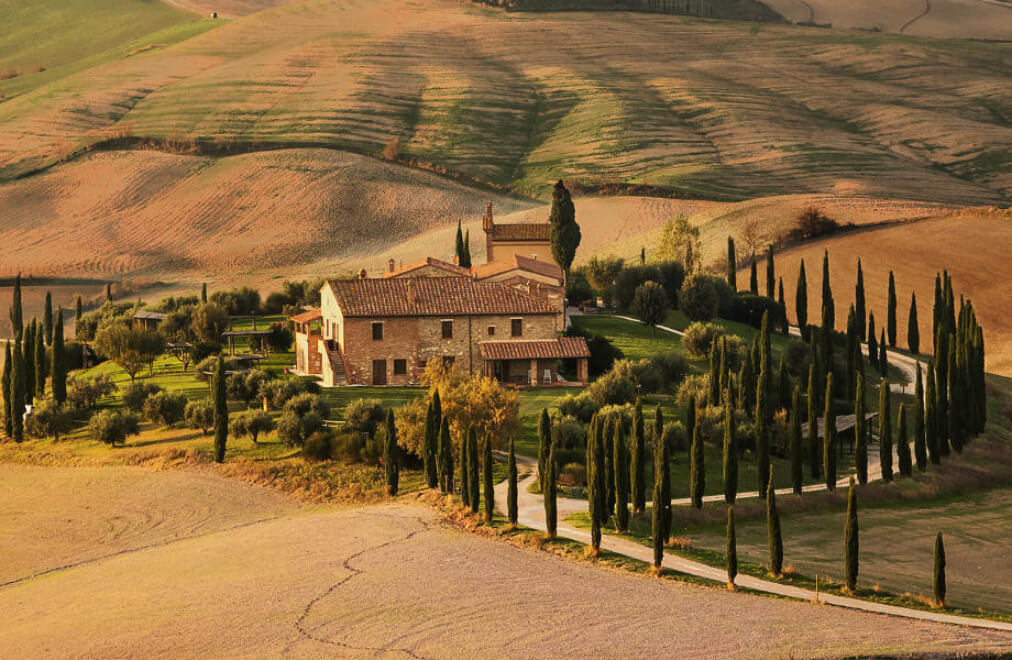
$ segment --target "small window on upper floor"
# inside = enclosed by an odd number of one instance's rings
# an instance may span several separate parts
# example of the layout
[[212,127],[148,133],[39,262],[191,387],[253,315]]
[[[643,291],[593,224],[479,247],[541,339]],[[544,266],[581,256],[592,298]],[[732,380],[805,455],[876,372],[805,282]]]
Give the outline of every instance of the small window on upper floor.
[[443,320],[441,323],[442,339],[453,339],[453,320]]
[[382,322],[372,322],[372,340],[377,341],[383,340],[384,330]]
[[495,336],[495,326],[488,326],[487,331],[488,336],[493,337],[491,336]]
[[521,337],[523,334],[523,319],[519,318],[511,319],[511,336],[516,337]]

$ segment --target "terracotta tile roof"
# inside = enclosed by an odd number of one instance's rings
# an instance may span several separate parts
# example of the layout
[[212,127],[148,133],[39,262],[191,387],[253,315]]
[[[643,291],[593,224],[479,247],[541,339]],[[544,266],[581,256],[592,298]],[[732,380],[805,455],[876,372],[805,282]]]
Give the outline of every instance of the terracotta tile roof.
[[315,320],[322,318],[322,309],[313,309],[294,316],[289,319],[296,323],[309,323]]
[[565,291],[563,287],[546,283],[526,277],[522,275],[515,275],[502,280],[497,280],[498,283],[508,286],[515,287],[520,287],[520,290],[526,292],[530,295],[539,295],[535,292],[539,291],[544,295],[552,294],[557,295],[564,295]]
[[455,264],[431,257],[428,257],[424,259],[401,267],[393,271],[387,272],[382,275],[383,278],[396,278],[425,267],[431,267],[446,271],[449,275],[470,276],[469,270]]
[[474,267],[474,276],[480,280],[495,276],[515,270],[519,270],[555,279],[561,284],[562,278],[562,270],[554,263],[513,254],[508,260],[487,263]]
[[426,278],[401,278],[334,280],[328,282],[345,317],[436,316],[488,315],[509,314],[554,314],[558,311],[548,301],[522,293],[516,289],[495,282],[477,282],[470,278],[458,277],[430,277]]
[[547,359],[574,358],[585,358],[590,357],[590,352],[584,337],[563,337],[555,339],[539,340],[520,340],[486,341],[479,343],[479,350],[482,358],[486,360]]
[[141,320],[155,320],[159,321],[164,320],[167,316],[167,314],[148,310],[138,310],[133,314],[132,319]]
[[550,241],[550,225],[547,223],[521,223],[505,224],[495,223],[492,229],[492,239],[496,241]]

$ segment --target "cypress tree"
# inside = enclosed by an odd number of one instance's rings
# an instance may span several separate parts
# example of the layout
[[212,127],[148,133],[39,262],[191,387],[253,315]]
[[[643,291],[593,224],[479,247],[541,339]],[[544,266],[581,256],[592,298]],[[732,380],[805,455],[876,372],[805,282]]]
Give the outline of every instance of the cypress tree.
[[908,347],[911,353],[915,354],[919,354],[919,328],[917,314],[916,292],[912,292],[911,302],[908,319]]
[[754,295],[759,296],[759,290],[757,274],[757,268],[755,258],[753,257],[750,268],[750,292]]
[[705,490],[705,476],[704,453],[703,441],[699,432],[699,425],[697,424],[693,429],[692,433],[691,452],[691,494],[692,505],[698,509],[702,508],[702,500]]
[[882,376],[888,376],[888,360],[885,334],[884,330],[880,333],[879,348],[879,363],[878,367]]
[[478,513],[480,501],[479,478],[479,452],[476,429],[471,427],[468,437],[468,458],[469,462],[468,471],[469,485],[470,489],[469,496],[469,502],[473,513]]
[[690,440],[688,451],[688,457],[691,461],[691,435],[696,424],[696,401],[694,395],[690,395],[686,411],[686,419],[685,426],[686,432]]
[[792,484],[794,493],[798,495],[802,495],[803,477],[801,409],[800,403],[801,393],[800,384],[793,389],[792,405],[790,413],[790,451]]
[[826,486],[829,491],[835,491],[836,481],[836,422],[833,404],[832,387],[833,375],[831,371],[827,376],[825,398],[823,439],[823,460]]
[[896,313],[897,303],[894,273],[890,270],[889,277],[889,282],[887,306],[887,326],[889,346],[896,347],[897,329],[897,317]]
[[963,448],[962,437],[962,430],[959,424],[963,418],[959,398],[960,389],[961,385],[956,367],[954,355],[955,351],[954,342],[950,341],[948,348],[948,366],[947,371],[949,400],[948,413],[949,431],[948,435],[951,446],[957,453],[961,453]]
[[23,331],[22,346],[22,355],[23,367],[22,371],[24,382],[23,384],[26,404],[32,403],[35,395],[35,349],[36,327],[36,320],[33,318],[31,322],[25,326]]
[[615,479],[615,472],[617,468],[614,461],[614,442],[617,432],[616,427],[622,423],[620,418],[612,418],[610,421],[604,437],[604,447],[605,482],[604,487],[605,505],[604,510],[607,512],[603,519],[605,521],[613,515],[615,511],[616,498]]
[[461,439],[460,462],[460,480],[461,502],[462,506],[466,508],[470,507],[470,477],[469,473],[470,465],[468,454],[470,448],[469,445],[468,434],[472,431],[469,429]]
[[596,496],[595,505],[595,511],[599,527],[607,523],[610,516],[608,509],[608,491],[606,466],[607,462],[606,452],[607,444],[607,434],[610,428],[605,418],[600,418],[595,434],[595,492]]
[[863,273],[861,261],[862,260],[858,259],[857,270],[857,281],[855,291],[855,310],[856,326],[861,342],[866,340],[865,328],[866,318],[866,304]]
[[12,437],[12,412],[14,409],[12,405],[13,390],[11,381],[12,375],[12,357],[11,344],[5,341],[5,354],[2,378],[3,398],[4,420],[4,429],[5,437]]
[[846,582],[847,589],[851,592],[856,592],[859,567],[859,537],[857,488],[852,477],[849,485],[845,533],[845,548]]
[[616,423],[613,441],[614,484],[616,496],[615,510],[616,530],[622,533],[628,529],[629,512],[628,508],[629,494],[629,461],[625,450],[626,446],[623,434],[623,424]]
[[807,297],[807,283],[804,260],[802,259],[800,265],[796,293],[795,307],[797,322],[799,327],[804,335],[804,330],[807,325],[808,302]]
[[889,380],[883,378],[880,385],[879,418],[880,460],[882,479],[886,481],[892,481],[893,475],[893,453],[891,423],[890,398],[889,394],[890,388]]
[[823,293],[822,302],[823,316],[822,327],[831,329],[835,328],[835,305],[831,287],[829,265],[828,250],[824,251],[823,272]]
[[948,415],[949,417],[946,368],[947,360],[947,347],[945,335],[941,334],[937,343],[939,351],[936,356],[934,374],[935,404],[936,422],[935,429],[937,445],[941,456],[946,456],[950,454],[949,438],[948,434],[949,428]]
[[587,434],[586,464],[588,513],[591,521],[591,545],[595,555],[599,552],[601,535],[600,521],[596,505],[598,498],[596,486],[597,482],[596,474],[598,470],[596,462],[596,455],[597,427],[599,423],[598,413],[594,413]]
[[79,294],[76,298],[75,309],[75,338],[78,338],[80,335],[81,319],[83,312],[83,303],[82,298]]
[[422,453],[427,485],[431,488],[437,488],[439,475],[438,465],[437,446],[439,442],[439,436],[442,419],[441,406],[438,390],[435,390],[427,408],[425,430]]
[[770,570],[776,577],[782,575],[783,557],[783,547],[780,523],[776,505],[776,498],[772,472],[768,486],[766,501],[768,540],[770,563]]
[[754,426],[759,497],[765,497],[765,491],[768,484],[770,464],[769,443],[769,431],[767,423],[766,404],[766,389],[764,385],[766,381],[766,372],[762,371],[757,385],[756,406]]
[[644,423],[641,400],[637,398],[634,413],[632,429],[632,437],[630,442],[631,484],[633,511],[638,514],[645,512],[645,438]]
[[41,402],[45,400],[46,377],[46,365],[45,330],[42,324],[37,325],[37,332],[34,345],[35,351],[35,357],[34,361],[35,371],[34,383],[35,387],[35,396]]
[[458,218],[458,225],[455,238],[455,253],[457,264],[463,267],[464,254],[465,250],[464,243],[464,239],[462,229],[461,222]]
[[778,304],[783,308],[784,312],[782,331],[785,335],[789,333],[789,326],[786,315],[786,306],[784,289],[782,277],[778,279]]
[[727,341],[725,336],[721,338],[720,347],[720,354],[719,369],[720,373],[718,390],[722,404],[727,405],[731,405],[731,395],[729,381],[730,375],[729,371]]
[[909,477],[912,473],[911,452],[907,432],[907,428],[905,404],[901,403],[899,408],[896,435],[896,443],[898,459],[898,470],[901,475]]
[[941,461],[941,455],[938,441],[937,430],[938,417],[936,409],[936,398],[934,384],[934,372],[933,365],[929,362],[926,373],[926,389],[924,397],[924,420],[925,442],[929,460],[934,464],[938,465]]
[[782,355],[779,363],[778,384],[778,396],[777,409],[789,409],[792,404],[791,394],[793,383],[790,375],[786,366],[785,360]]
[[816,385],[815,370],[815,364],[811,363],[809,369],[809,375],[807,389],[807,407],[808,451],[810,470],[813,479],[819,478],[821,461],[819,456],[818,429],[816,410],[816,404],[815,389]]
[[44,331],[44,341],[46,346],[52,345],[53,337],[53,325],[54,321],[51,291],[47,291],[45,297],[45,301],[43,321]]
[[854,460],[859,483],[864,484],[868,481],[867,465],[868,461],[867,436],[867,422],[865,418],[864,387],[863,378],[859,378],[857,382],[855,400],[855,425],[854,429],[855,443],[855,453]]
[[23,418],[25,407],[25,379],[23,375],[24,365],[22,354],[21,342],[15,341],[12,352],[11,389],[11,404],[12,436],[17,443],[23,442],[24,438]]
[[105,289],[105,294],[106,300],[107,302],[111,302],[113,300],[111,288],[111,283],[107,283]]
[[940,530],[936,536],[934,555],[933,588],[935,599],[939,607],[945,607],[946,599],[946,563],[943,539]]
[[20,341],[22,336],[23,328],[22,294],[21,285],[21,275],[19,271],[16,276],[12,294],[12,302],[10,310],[10,315],[13,337],[16,342]]
[[[543,477],[546,473],[546,461],[550,450],[552,430],[552,424],[548,413],[547,408],[543,408],[538,425],[538,437],[539,441],[538,452],[538,468],[539,480],[543,482]],[[544,486],[542,482],[542,493],[544,490]]]
[[509,448],[508,469],[508,490],[507,494],[508,516],[510,525],[514,528],[518,525],[518,473],[515,452],[515,441],[511,435]]
[[441,493],[450,494],[454,493],[453,480],[453,450],[447,417],[443,417],[440,424],[439,445],[439,473],[438,475]]
[[486,523],[491,523],[494,513],[494,491],[493,468],[493,460],[491,446],[491,436],[486,436],[484,443],[483,462],[484,509],[485,519]]
[[464,237],[464,248],[463,257],[461,261],[461,266],[465,268],[471,268],[472,264],[470,249],[469,230],[466,230]]
[[774,249],[771,243],[768,248],[766,263],[766,286],[767,296],[770,300],[774,299],[776,279],[775,276],[774,253]]
[[[655,572],[659,572],[662,565],[664,549],[664,544],[667,538],[666,511],[663,501],[663,480],[660,470],[655,470],[655,475],[652,499],[652,530],[653,564]],[[663,464],[663,451],[661,447],[663,440],[655,437],[654,461],[655,467]]]
[[557,476],[555,456],[555,449],[553,444],[550,449],[546,465],[548,470],[544,484],[544,502],[546,517],[546,531],[548,539],[555,539],[557,531]]
[[737,572],[736,536],[733,509],[733,505],[729,505],[727,511],[726,543],[725,554],[728,579],[728,586],[733,587]]
[[64,320],[62,308],[58,308],[54,327],[52,353],[50,366],[51,372],[51,390],[53,398],[56,403],[61,404],[66,401],[67,391],[66,385],[67,375],[65,367],[64,326]]
[[[656,460],[654,464],[655,472],[659,471],[661,476],[661,502],[664,539],[670,538],[671,532],[671,493],[670,458],[669,447],[663,436],[663,416],[659,403],[655,410],[655,442],[660,448],[661,461],[659,470]],[[656,499],[653,506],[657,506]]]
[[732,292],[737,292],[736,273],[737,268],[736,261],[736,253],[734,239],[730,236],[728,236],[727,253],[727,283]]
[[925,412],[924,403],[924,391],[923,387],[920,362],[916,363],[915,390],[915,396],[913,422],[914,446],[914,456],[917,467],[920,471],[925,471],[927,464],[927,457],[925,431],[925,423],[924,416]]
[[879,360],[877,338],[876,339],[875,328],[874,315],[872,311],[869,316],[867,340],[868,352],[868,359],[869,363],[877,368],[879,367]]
[[720,405],[719,359],[718,343],[715,339],[711,344],[709,359],[709,371],[708,384],[707,405],[712,407]]
[[723,472],[725,502],[732,505],[736,498],[738,477],[737,450],[734,433],[732,407],[725,404],[724,411]]
[[384,462],[387,494],[391,496],[397,495],[399,483],[399,448],[397,442],[397,438],[394,414],[392,409],[388,409],[385,422]]
[[223,359],[219,357],[216,362],[213,387],[214,397],[214,454],[216,463],[224,463],[229,422],[229,415],[227,405],[225,368]]

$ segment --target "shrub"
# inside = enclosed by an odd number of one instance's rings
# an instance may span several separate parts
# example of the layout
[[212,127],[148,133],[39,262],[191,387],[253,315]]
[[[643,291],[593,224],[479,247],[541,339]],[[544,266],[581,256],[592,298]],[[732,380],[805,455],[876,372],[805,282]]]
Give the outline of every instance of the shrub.
[[229,434],[235,437],[249,436],[256,445],[259,435],[268,433],[274,429],[276,425],[271,415],[264,411],[252,410],[248,410],[229,416]]
[[[208,356],[202,360],[195,366],[194,377],[201,382],[209,382],[213,376],[217,364],[218,356]],[[224,358],[223,366],[226,371],[235,370],[238,366],[235,361]]]
[[675,400],[677,406],[681,408],[687,408],[690,398],[694,397],[697,403],[697,406],[706,401],[709,391],[709,374],[698,374],[686,377],[677,390]]
[[659,352],[651,357],[650,361],[657,369],[661,375],[663,386],[658,391],[676,383],[681,381],[689,372],[689,363],[685,356],[679,352],[670,350]]
[[584,448],[586,443],[586,433],[582,425],[572,418],[567,418],[560,421],[553,426],[553,441],[557,449],[571,450]]
[[106,375],[101,374],[88,378],[73,376],[68,378],[67,402],[76,408],[94,408],[100,399],[113,393],[116,388]]
[[840,229],[839,223],[825,215],[821,210],[814,206],[810,206],[799,213],[796,219],[795,227],[789,231],[786,238],[790,242],[799,242],[832,233]]
[[367,399],[361,398],[350,401],[345,407],[344,412],[345,428],[370,436],[374,436],[377,428],[385,418],[385,411],[379,399]]
[[682,344],[689,356],[695,359],[703,359],[709,356],[714,341],[719,339],[726,334],[726,329],[711,323],[694,322],[688,326],[682,339]]
[[294,306],[296,301],[282,292],[273,292],[267,296],[263,303],[263,310],[265,314],[275,315],[283,313],[286,306]]
[[362,462],[364,450],[365,440],[360,433],[354,432],[341,432],[332,435],[330,443],[331,453],[331,457],[336,460],[346,463],[355,463]]
[[707,321],[711,319],[717,314],[720,300],[718,291],[713,277],[698,273],[688,277],[683,283],[680,298],[681,308],[692,321]]
[[611,369],[615,361],[624,357],[623,352],[617,348],[604,336],[591,333],[572,324],[565,332],[566,336],[579,336],[585,338],[591,355],[588,361],[588,374],[591,379],[597,378]]
[[[724,406],[706,406],[697,411],[697,421],[700,426],[700,433],[705,440],[722,447],[724,432]],[[738,448],[748,446],[752,434],[748,416],[743,410],[735,409],[732,413],[732,423]]]
[[571,394],[566,395],[559,400],[557,405],[561,413],[566,416],[574,418],[584,423],[588,423],[596,412],[600,409],[600,405],[592,399],[588,392],[584,391],[575,396]]
[[277,353],[287,352],[291,347],[294,340],[294,336],[291,330],[287,328],[285,324],[278,322],[270,324],[269,332],[266,336],[266,342],[267,346],[272,352]]
[[289,400],[298,395],[308,392],[308,388],[304,380],[297,378],[288,378],[286,379],[274,379],[261,383],[259,390],[259,396],[266,399],[270,407],[274,409],[282,409]]
[[140,412],[146,399],[152,395],[162,391],[161,387],[153,383],[142,383],[129,383],[121,392],[121,398],[124,406],[128,409],[134,412]]
[[107,301],[100,308],[84,314],[75,321],[75,339],[89,341],[94,340],[100,330],[112,324],[122,322],[129,322],[136,305],[123,302],[115,303]]
[[727,319],[747,324],[756,328],[761,328],[763,315],[768,311],[771,325],[771,330],[784,327],[786,320],[786,311],[784,307],[772,299],[747,293],[741,293],[735,299],[730,308],[724,315]]
[[584,275],[578,271],[574,271],[567,280],[566,291],[566,296],[570,303],[578,304],[585,301],[593,299],[594,292]]
[[241,401],[248,405],[260,395],[262,385],[272,377],[266,372],[258,368],[245,373],[236,373],[228,376],[226,380],[226,393],[228,400]]
[[311,412],[317,414],[322,418],[326,418],[329,414],[329,408],[325,401],[317,394],[305,392],[301,394],[296,395],[286,402],[283,408],[283,412],[293,412],[298,415],[304,415]]
[[317,412],[309,411],[302,415],[292,410],[286,410],[277,423],[278,436],[287,446],[302,446],[312,434],[324,428],[323,419]]
[[184,410],[184,420],[188,428],[200,429],[205,436],[208,433],[209,429],[214,426],[213,406],[206,400],[188,402]]
[[120,411],[104,410],[92,416],[88,425],[89,436],[94,440],[114,446],[125,443],[126,437],[139,434],[139,419],[135,414],[129,411]]
[[560,473],[560,481],[573,486],[582,488],[587,486],[586,467],[580,463],[572,462],[564,465]]
[[811,347],[803,341],[794,337],[788,344],[785,351],[785,364],[793,376],[800,378],[804,378],[807,374],[809,370],[809,366],[813,358]]
[[331,441],[331,435],[328,430],[324,429],[313,432],[306,440],[302,450],[303,454],[308,458],[319,461],[330,459],[332,450]]
[[187,401],[183,394],[176,394],[163,391],[159,391],[148,396],[143,403],[143,411],[146,418],[152,422],[166,427],[170,427],[183,419]]
[[32,413],[28,417],[25,424],[25,430],[29,436],[38,438],[49,437],[59,440],[60,436],[69,432],[73,427],[73,415],[71,410],[50,400],[39,406],[34,407]]
[[629,309],[633,303],[636,289],[644,283],[651,280],[661,284],[668,296],[670,305],[674,308],[678,308],[680,304],[680,292],[685,276],[685,270],[681,263],[674,261],[670,261],[656,264],[625,266],[615,279],[615,298],[617,306],[621,309]]
[[617,372],[618,366],[627,361],[616,361],[616,368],[598,378],[587,388],[586,393],[594,402],[600,406],[629,403],[635,400],[637,393],[637,383],[632,378],[630,373],[622,374]]
[[674,452],[678,451],[683,452],[688,450],[688,437],[683,423],[679,421],[674,421],[665,423],[662,433],[662,439],[667,445],[670,451]]
[[210,302],[220,307],[229,315],[248,315],[258,313],[260,309],[260,293],[248,287],[243,287],[239,289],[216,291],[210,296]]
[[194,335],[202,341],[210,343],[219,343],[222,333],[226,331],[229,325],[229,313],[220,306],[212,302],[196,307],[193,312],[191,329]]

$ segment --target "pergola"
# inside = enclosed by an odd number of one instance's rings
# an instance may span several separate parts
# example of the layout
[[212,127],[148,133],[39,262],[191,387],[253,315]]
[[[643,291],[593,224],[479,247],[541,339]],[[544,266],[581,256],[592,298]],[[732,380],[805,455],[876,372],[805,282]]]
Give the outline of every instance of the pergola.
[[230,330],[222,333],[222,337],[227,338],[229,349],[229,353],[235,357],[235,339],[238,337],[244,337],[248,338],[249,345],[252,350],[254,339],[258,338],[261,350],[264,350],[263,340],[266,335],[270,334],[271,330],[254,330]]

